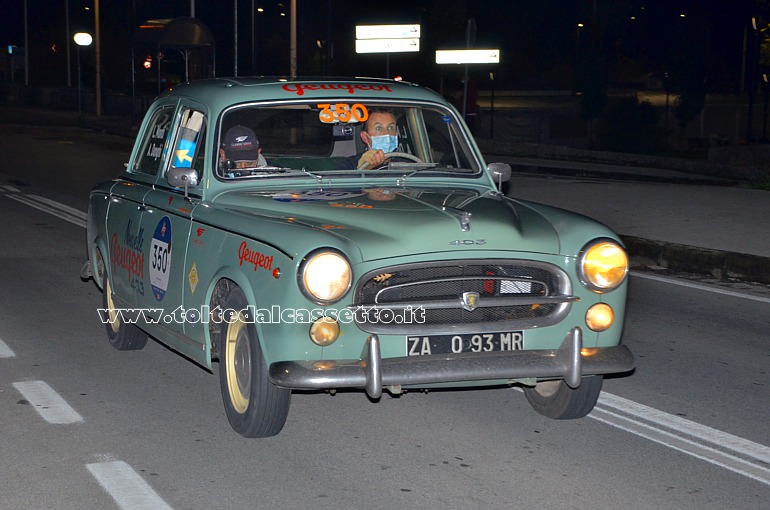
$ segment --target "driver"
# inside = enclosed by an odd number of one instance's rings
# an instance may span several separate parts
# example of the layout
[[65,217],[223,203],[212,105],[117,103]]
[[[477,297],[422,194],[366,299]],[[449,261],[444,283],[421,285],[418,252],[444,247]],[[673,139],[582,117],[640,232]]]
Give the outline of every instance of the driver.
[[362,140],[368,149],[362,154],[357,154],[348,159],[351,168],[360,169],[374,169],[387,162],[383,154],[396,151],[398,144],[398,130],[395,116],[391,111],[379,110],[377,111],[370,111],[369,116],[360,135]]
[[228,160],[233,161],[235,169],[262,167],[268,165],[261,153],[262,148],[259,146],[259,142],[253,130],[240,124],[229,129],[224,136],[223,143],[220,149],[220,156],[222,163]]

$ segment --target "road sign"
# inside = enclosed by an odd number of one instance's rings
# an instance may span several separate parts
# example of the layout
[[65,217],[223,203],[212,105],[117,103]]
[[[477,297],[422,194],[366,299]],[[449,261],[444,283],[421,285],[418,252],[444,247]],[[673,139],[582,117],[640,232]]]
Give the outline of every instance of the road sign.
[[405,52],[419,52],[420,28],[420,24],[412,24],[410,25],[360,25],[356,26],[356,53],[382,53]]
[[436,50],[436,64],[472,64],[499,63],[500,53],[500,49],[475,49],[471,50]]
[[411,24],[407,25],[356,25],[356,39],[407,39],[420,38],[420,24]]
[[397,52],[417,52],[420,50],[419,39],[360,39],[356,40],[356,53],[374,53]]

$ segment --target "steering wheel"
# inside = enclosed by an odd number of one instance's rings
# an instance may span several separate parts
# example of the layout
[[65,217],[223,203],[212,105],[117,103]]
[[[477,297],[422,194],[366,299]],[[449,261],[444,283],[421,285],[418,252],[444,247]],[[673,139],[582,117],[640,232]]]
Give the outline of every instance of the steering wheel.
[[[396,152],[384,153],[384,159],[398,158],[402,158],[410,160],[419,163],[424,163],[424,161],[418,157],[412,154],[401,152],[396,151]],[[368,163],[359,168],[359,170],[370,170]],[[378,169],[383,167],[386,165],[382,165]]]
[[403,158],[411,160],[420,163],[424,163],[424,161],[415,155],[403,152],[392,152],[384,154],[384,159],[388,159],[396,157],[397,158]]

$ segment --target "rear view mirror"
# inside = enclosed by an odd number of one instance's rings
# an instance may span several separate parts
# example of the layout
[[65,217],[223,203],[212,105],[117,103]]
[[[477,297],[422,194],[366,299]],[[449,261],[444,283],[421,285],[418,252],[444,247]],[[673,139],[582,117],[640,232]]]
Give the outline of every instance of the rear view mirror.
[[171,168],[167,173],[167,180],[170,186],[180,188],[186,188],[189,186],[193,187],[198,185],[198,174],[196,170],[191,168]]
[[172,167],[167,173],[167,181],[170,186],[177,188],[184,188],[184,194],[185,198],[188,198],[188,186],[196,187],[199,183],[198,173],[195,169],[189,168],[180,168]]
[[510,178],[512,173],[511,166],[506,163],[490,163],[487,168],[487,170],[493,179],[498,185],[498,189],[502,187],[502,183],[507,182]]

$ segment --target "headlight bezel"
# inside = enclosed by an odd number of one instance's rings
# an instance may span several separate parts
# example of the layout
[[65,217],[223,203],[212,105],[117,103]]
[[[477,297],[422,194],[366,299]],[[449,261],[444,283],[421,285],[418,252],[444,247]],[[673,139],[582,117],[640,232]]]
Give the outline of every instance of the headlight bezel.
[[[620,287],[626,281],[629,269],[629,262],[627,252],[621,243],[614,239],[608,238],[597,238],[586,244],[581,250],[578,257],[577,269],[579,278],[582,285],[594,293],[601,294],[610,292]],[[601,283],[595,275],[596,271],[588,270],[588,263],[595,266],[595,258],[601,258],[603,255],[597,255],[596,251],[602,247],[608,248],[612,247],[616,248],[623,256],[625,263],[620,277],[608,277],[604,278],[611,281],[607,283]],[[610,270],[604,271],[604,275],[608,275],[619,268],[619,265],[615,265]]]
[[[345,297],[352,287],[353,279],[353,274],[352,267],[349,260],[341,251],[331,248],[321,248],[308,253],[303,259],[299,267],[297,275],[297,284],[304,296],[313,302],[320,305],[328,305],[339,301]],[[307,272],[314,269],[314,262],[319,262],[319,257],[330,255],[336,257],[344,263],[346,268],[348,279],[347,285],[344,290],[333,296],[329,297],[315,294],[309,287],[306,282],[308,277],[313,277]]]

